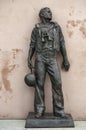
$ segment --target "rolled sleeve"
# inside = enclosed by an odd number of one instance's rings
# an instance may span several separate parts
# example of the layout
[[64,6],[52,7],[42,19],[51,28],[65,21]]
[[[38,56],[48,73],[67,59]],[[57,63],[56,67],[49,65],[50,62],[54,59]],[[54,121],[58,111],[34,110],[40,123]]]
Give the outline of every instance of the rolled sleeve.
[[35,48],[36,42],[36,31],[35,27],[32,31],[30,43],[30,47],[33,48]]
[[65,44],[64,36],[63,35],[61,27],[59,25],[59,39],[60,45]]

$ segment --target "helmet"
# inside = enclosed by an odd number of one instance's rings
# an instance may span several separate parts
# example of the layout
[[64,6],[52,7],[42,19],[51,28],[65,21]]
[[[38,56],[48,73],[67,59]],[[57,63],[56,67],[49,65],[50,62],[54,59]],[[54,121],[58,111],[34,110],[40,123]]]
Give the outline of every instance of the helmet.
[[25,82],[28,86],[33,87],[34,87],[36,82],[35,81],[35,75],[31,73],[32,74],[27,74],[24,79]]

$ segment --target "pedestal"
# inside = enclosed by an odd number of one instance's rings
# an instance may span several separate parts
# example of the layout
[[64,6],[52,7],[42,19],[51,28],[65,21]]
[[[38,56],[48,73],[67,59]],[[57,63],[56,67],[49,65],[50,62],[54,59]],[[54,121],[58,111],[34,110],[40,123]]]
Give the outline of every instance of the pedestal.
[[45,113],[45,115],[43,117],[39,118],[35,118],[34,113],[32,112],[30,112],[28,116],[26,121],[25,128],[61,128],[70,127],[74,127],[74,123],[72,118],[70,114],[69,115],[68,113],[66,118],[62,118],[53,116],[53,114],[51,113]]

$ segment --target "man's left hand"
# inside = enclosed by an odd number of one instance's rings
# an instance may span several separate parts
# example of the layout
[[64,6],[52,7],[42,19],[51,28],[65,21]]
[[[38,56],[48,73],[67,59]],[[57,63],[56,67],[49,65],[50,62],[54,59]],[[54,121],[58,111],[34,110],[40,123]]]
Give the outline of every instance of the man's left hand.
[[69,70],[70,66],[70,64],[68,60],[67,61],[63,61],[62,65],[62,69],[63,67],[67,72]]

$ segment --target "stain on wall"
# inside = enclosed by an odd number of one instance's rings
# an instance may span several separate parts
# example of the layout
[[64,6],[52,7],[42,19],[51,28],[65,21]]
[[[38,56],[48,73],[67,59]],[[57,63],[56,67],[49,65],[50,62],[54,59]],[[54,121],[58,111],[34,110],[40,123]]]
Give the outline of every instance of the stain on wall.
[[0,88],[2,89],[2,86],[4,86],[4,89],[7,91],[12,92],[12,89],[9,77],[14,70],[18,67],[18,63],[17,65],[16,60],[18,55],[17,54],[23,50],[19,49],[13,49],[10,51],[1,51],[2,55],[2,61],[3,59],[2,63],[2,67],[1,72],[2,83]]
[[81,32],[83,36],[83,38],[86,38],[86,28],[82,26],[82,28],[81,26],[79,30],[81,31]]
[[76,27],[81,24],[82,25],[84,26],[85,22],[86,24],[86,19],[82,20],[68,20],[67,22],[67,27],[70,27],[68,25],[71,25],[72,27]]
[[1,72],[2,76],[2,79],[4,87],[6,91],[12,92],[12,90],[9,79],[8,78],[9,74],[15,69],[16,65],[15,64],[13,65],[9,65],[9,61],[5,61]]
[[86,38],[86,19],[82,19],[84,20],[68,20],[67,22],[67,26],[66,24],[67,32],[70,39],[71,37],[72,36],[74,31],[75,31],[75,27],[78,31],[80,31],[82,35],[80,35],[84,37],[82,38]]
[[67,31],[69,38],[71,38],[73,34],[73,31]]
[[12,49],[13,57],[13,59],[16,59],[16,55],[20,52],[24,52],[22,51],[24,50],[20,49],[15,48],[17,49]]
[[4,114],[0,114],[0,119],[8,119],[9,118],[9,114],[3,115]]
[[67,23],[72,26],[75,27],[77,26],[77,23],[73,20],[69,20]]

